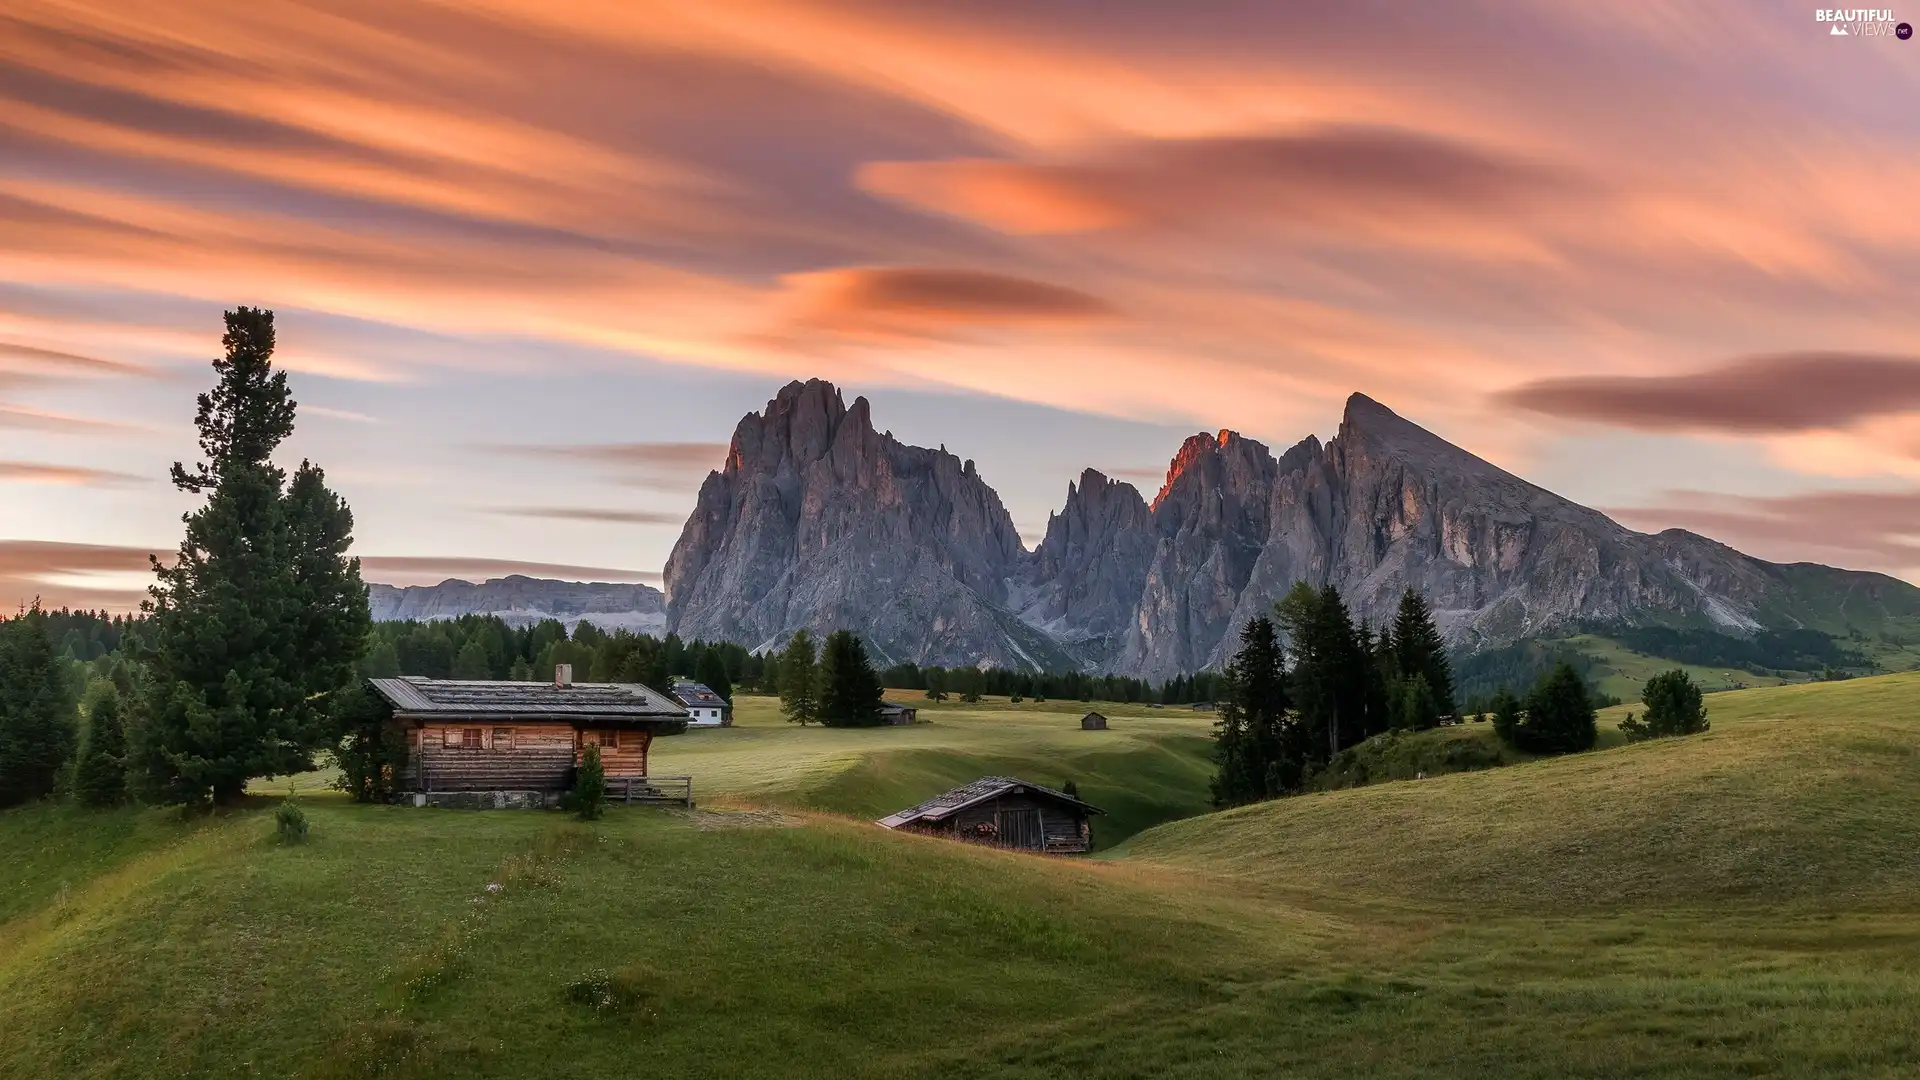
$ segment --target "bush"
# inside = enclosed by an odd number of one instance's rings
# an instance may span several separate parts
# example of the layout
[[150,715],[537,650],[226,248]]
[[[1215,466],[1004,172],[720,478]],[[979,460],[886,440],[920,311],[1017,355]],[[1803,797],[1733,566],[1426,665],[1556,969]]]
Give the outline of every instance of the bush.
[[570,799],[572,809],[581,820],[594,820],[602,817],[607,801],[607,786],[599,747],[590,745],[584,749],[581,763],[576,771],[575,784]]
[[1646,706],[1643,720],[1636,721],[1630,712],[1619,727],[1630,741],[1702,733],[1709,730],[1701,691],[1683,670],[1676,669],[1650,678],[1643,688],[1642,699]]
[[304,843],[309,835],[309,820],[290,793],[275,811],[276,838],[283,843]]

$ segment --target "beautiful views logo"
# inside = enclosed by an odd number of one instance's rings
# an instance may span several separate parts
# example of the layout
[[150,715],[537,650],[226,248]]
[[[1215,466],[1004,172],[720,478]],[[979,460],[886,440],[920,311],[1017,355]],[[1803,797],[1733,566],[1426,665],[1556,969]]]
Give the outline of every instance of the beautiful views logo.
[[1829,36],[1895,36],[1904,39],[1911,36],[1910,27],[1905,35],[1898,33],[1899,28],[1908,27],[1905,23],[1896,24],[1892,9],[1815,9],[1816,22],[1830,25]]

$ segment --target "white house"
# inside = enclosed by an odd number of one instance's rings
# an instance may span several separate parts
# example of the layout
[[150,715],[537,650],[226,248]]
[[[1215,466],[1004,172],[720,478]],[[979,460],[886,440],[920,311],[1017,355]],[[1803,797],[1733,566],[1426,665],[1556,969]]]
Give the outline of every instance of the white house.
[[684,680],[673,683],[672,697],[687,709],[689,726],[732,726],[732,708],[729,702],[702,683]]

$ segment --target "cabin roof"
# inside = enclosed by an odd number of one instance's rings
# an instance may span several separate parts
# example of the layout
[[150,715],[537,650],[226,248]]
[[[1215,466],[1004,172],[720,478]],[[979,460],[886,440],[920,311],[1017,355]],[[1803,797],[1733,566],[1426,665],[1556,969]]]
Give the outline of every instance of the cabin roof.
[[689,680],[679,680],[673,683],[672,695],[680,704],[690,707],[727,707],[728,702],[705,684]]
[[908,705],[891,701],[883,700],[880,704],[883,712],[894,711],[913,710],[915,706]]
[[917,821],[940,821],[972,805],[1006,794],[1024,791],[1078,807],[1092,814],[1105,814],[1102,810],[1077,798],[1047,787],[1011,777],[990,776],[948,791],[916,806],[879,819],[877,823],[891,829]]
[[392,705],[397,716],[431,719],[484,718],[548,719],[577,723],[645,723],[679,721],[688,718],[684,707],[642,684],[576,683],[562,687],[546,683],[504,681],[442,680],[409,676],[369,680],[372,687]]

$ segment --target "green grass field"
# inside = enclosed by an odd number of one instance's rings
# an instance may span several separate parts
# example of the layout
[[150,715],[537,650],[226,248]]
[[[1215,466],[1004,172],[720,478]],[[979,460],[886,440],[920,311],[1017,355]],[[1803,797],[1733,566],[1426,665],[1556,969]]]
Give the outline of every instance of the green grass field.
[[[1103,707],[1115,730],[1079,732],[1080,704],[937,706],[928,725],[860,732],[791,729],[749,701],[737,728],[660,741],[659,770],[697,775],[703,810],[615,809],[605,821],[579,825],[554,814],[359,807],[311,795],[312,842],[276,846],[265,807],[187,824],[162,811],[29,808],[0,816],[0,1077],[292,1076],[1061,1077],[1904,1077],[1920,1050],[1920,674],[1711,695],[1712,732],[1684,740],[1326,793],[1182,820],[1204,800],[1205,715]],[[1009,854],[881,830],[863,820],[983,768],[1078,784],[1096,803],[1140,786],[1140,804],[1115,807],[1108,858],[1075,861]]]

